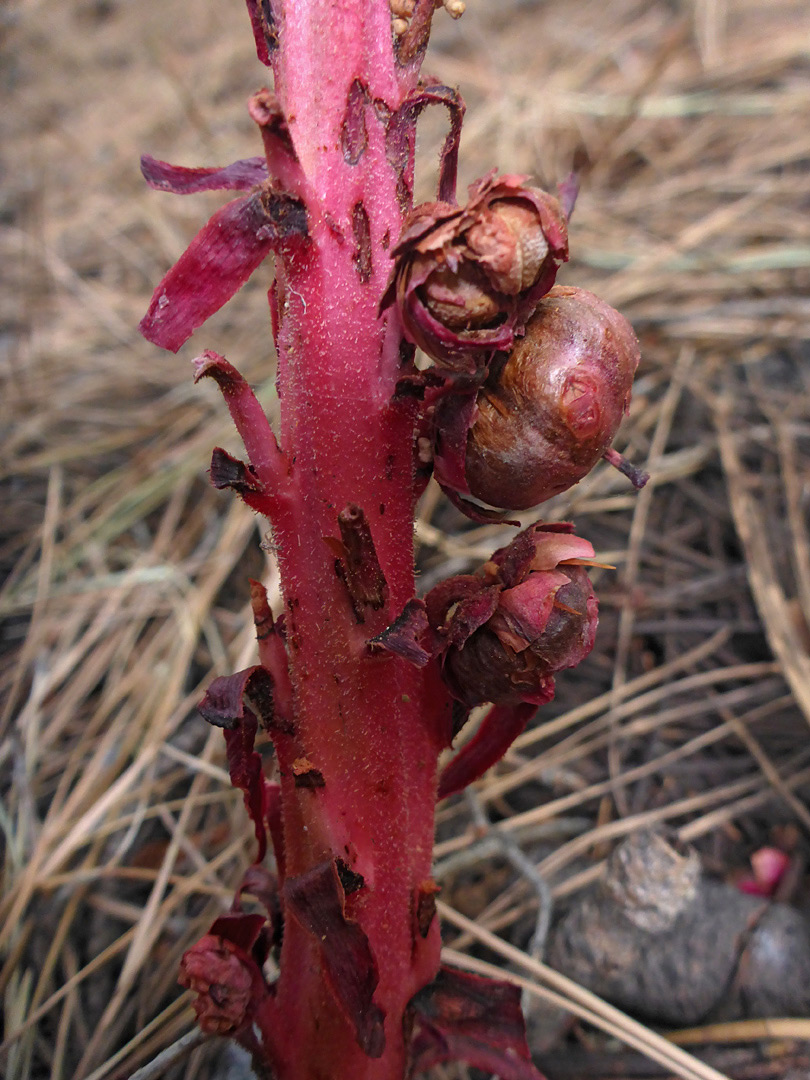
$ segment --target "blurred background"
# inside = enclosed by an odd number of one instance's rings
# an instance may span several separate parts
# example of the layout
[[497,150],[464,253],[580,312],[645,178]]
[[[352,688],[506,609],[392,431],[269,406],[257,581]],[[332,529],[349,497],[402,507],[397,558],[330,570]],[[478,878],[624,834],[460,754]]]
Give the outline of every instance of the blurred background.
[[[558,681],[558,695],[470,798],[451,799],[439,811],[436,874],[448,905],[536,959],[526,977],[543,986],[542,955],[642,1021],[646,1035],[634,1045],[627,1026],[555,1010],[536,993],[530,1011],[530,1043],[547,1077],[810,1077],[810,946],[807,942],[810,762],[810,298],[810,9],[799,0],[472,0],[457,23],[440,10],[424,71],[460,89],[469,106],[461,146],[463,185],[491,169],[528,173],[553,189],[577,161],[584,171],[562,283],[593,289],[632,320],[643,348],[632,408],[617,446],[653,477],[640,495],[606,465],[542,509],[546,520],[572,519],[614,569],[595,572],[603,621],[594,654]],[[214,387],[192,386],[189,360],[208,346],[231,358],[275,411],[272,346],[266,300],[270,263],[174,357],[142,341],[135,329],[158,280],[224,196],[175,197],[147,190],[137,167],[141,151],[184,165],[220,164],[262,152],[244,101],[269,75],[257,61],[243,0],[7,0],[0,12],[0,381],[0,767],[3,862],[0,912],[0,991],[4,1024],[0,1072],[10,1080],[126,1078],[193,1029],[189,999],[174,982],[180,955],[227,905],[251,851],[251,833],[223,766],[223,743],[193,709],[210,677],[254,662],[246,578],[260,575],[277,596],[277,581],[252,513],[207,484],[211,447],[239,448]],[[660,983],[684,1009],[653,1007],[636,965],[652,962],[656,935],[614,948],[604,882],[614,881],[624,852],[648,907],[671,907],[672,880],[625,842],[653,826],[687,879],[695,950],[660,960]],[[503,529],[471,525],[429,488],[417,524],[420,588],[478,565],[503,541]],[[215,1039],[172,1061],[161,1074],[179,1078],[251,1075],[237,1052]],[[445,115],[420,120],[418,196],[432,198]],[[749,937],[767,909],[783,913],[768,947],[776,965],[761,979]],[[591,903],[607,921],[598,943],[580,951],[574,926]],[[444,940],[469,954],[510,964],[448,921]],[[661,1029],[689,1047],[717,1072],[665,1058]],[[734,931],[719,958],[711,952],[724,926]],[[710,893],[694,892],[694,867]],[[606,964],[622,986],[604,984]]]

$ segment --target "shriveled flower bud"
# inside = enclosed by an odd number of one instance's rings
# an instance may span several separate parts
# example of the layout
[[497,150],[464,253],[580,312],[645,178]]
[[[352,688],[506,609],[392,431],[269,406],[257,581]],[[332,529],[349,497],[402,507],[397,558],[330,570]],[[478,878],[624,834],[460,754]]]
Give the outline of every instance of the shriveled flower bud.
[[209,1034],[225,1035],[236,1031],[246,1021],[253,996],[257,972],[256,965],[238,946],[218,935],[207,934],[183,955],[178,982],[198,995],[193,1004],[200,1029]]
[[496,552],[478,575],[465,575],[449,579],[434,588],[425,599],[428,622],[443,642],[442,675],[456,699],[471,707],[486,702],[511,706],[521,702],[546,703],[554,694],[553,673],[578,664],[593,648],[597,623],[597,601],[585,568],[595,553],[589,542],[571,534],[571,525],[536,525],[524,531],[508,545]]
[[526,332],[503,361],[497,357],[477,398],[477,409],[467,437],[465,471],[469,493],[488,504],[514,510],[530,508],[573,486],[582,479],[608,450],[629,405],[633,378],[639,359],[639,345],[628,320],[592,293],[581,289],[556,286],[540,301],[526,328]]
[[536,303],[553,285],[559,264],[568,258],[566,217],[557,198],[539,189],[522,185],[525,177],[491,175],[471,186],[469,202],[464,208],[440,201],[417,206],[406,221],[402,236],[393,254],[396,258],[395,277],[386,299],[389,303],[395,294],[407,335],[440,365],[459,370],[474,370],[478,359],[485,358],[496,349],[508,349]]

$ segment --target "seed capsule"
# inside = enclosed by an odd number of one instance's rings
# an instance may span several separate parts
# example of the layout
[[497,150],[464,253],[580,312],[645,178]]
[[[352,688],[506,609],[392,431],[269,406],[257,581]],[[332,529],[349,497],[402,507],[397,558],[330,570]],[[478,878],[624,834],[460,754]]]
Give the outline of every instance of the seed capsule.
[[516,510],[531,508],[578,483],[608,450],[629,405],[633,377],[640,358],[637,339],[627,319],[597,297],[582,289],[556,286],[540,300],[524,334],[506,358],[496,358],[477,399],[477,412],[468,434],[465,462],[466,479],[471,495],[491,505]]

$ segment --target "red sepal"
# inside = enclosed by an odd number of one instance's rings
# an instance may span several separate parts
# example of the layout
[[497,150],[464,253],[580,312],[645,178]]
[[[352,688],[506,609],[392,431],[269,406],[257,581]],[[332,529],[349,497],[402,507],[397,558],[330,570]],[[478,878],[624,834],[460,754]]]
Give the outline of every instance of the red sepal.
[[545,1080],[530,1060],[518,988],[508,983],[492,980],[443,966],[435,981],[416,995],[411,1003],[415,1021],[412,1043],[413,1072],[420,1072],[444,1061],[459,1060],[490,1073],[494,1073],[503,1080]]
[[[509,706],[492,706],[483,718],[477,732],[446,765],[439,778],[438,799],[444,799],[462,790],[479,778],[492,766],[500,760],[517,737],[522,733],[538,706],[539,701]],[[554,679],[548,679],[548,701],[554,695]]]
[[267,164],[263,156],[239,160],[223,167],[217,166],[192,168],[174,165],[154,158],[146,153],[140,160],[141,171],[149,186],[157,190],[183,195],[215,190],[237,190],[246,191],[268,180]]
[[147,313],[138,326],[144,338],[175,353],[199,326],[224,305],[244,284],[261,263],[285,237],[306,234],[306,213],[301,203],[289,197],[260,190],[228,203],[218,211],[197,234],[181,257],[163,278],[154,293]]
[[253,823],[258,847],[255,862],[262,862],[267,851],[266,819],[269,807],[267,784],[263,770],[261,756],[254,750],[254,746],[258,723],[254,715],[248,711],[246,718],[235,728],[224,732],[230,779],[233,786],[242,790],[246,809]]
[[264,487],[266,496],[269,500],[284,487],[288,471],[285,457],[279,448],[274,434],[264,411],[250,386],[234,366],[213,350],[207,350],[193,360],[196,382],[205,377],[213,378],[222,393],[234,423],[247,451],[250,464]]
[[260,718],[266,731],[275,725],[272,678],[264,668],[257,665],[230,676],[217,678],[213,681],[198,709],[208,722],[224,728],[228,764],[231,783],[242,791],[246,808],[253,823],[258,846],[256,862],[263,861],[267,850],[266,824],[270,807],[268,785],[264,776],[261,757],[253,748]]
[[378,981],[378,968],[366,934],[358,924],[346,917],[344,909],[345,895],[334,864],[331,860],[322,863],[301,875],[287,879],[283,889],[286,911],[313,936],[319,947],[326,981],[345,1015],[354,1027],[358,1044],[369,1057],[376,1058],[381,1056],[385,1048],[384,1013],[372,1000]]
[[229,676],[220,677],[213,680],[198,708],[204,719],[213,725],[233,730],[250,714],[261,719],[263,727],[268,730],[273,726],[275,719],[273,696],[273,682],[269,673],[258,664]]

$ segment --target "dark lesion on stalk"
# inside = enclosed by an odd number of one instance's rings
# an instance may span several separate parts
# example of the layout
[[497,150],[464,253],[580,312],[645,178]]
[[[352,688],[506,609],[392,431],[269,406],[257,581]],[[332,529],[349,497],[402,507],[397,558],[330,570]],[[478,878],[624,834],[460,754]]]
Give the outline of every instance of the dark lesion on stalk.
[[335,568],[337,574],[344,582],[358,623],[365,622],[365,609],[380,610],[388,600],[388,585],[377,555],[368,520],[362,508],[354,504],[349,504],[337,515],[341,539],[326,538],[329,545],[336,553]]
[[432,879],[427,878],[417,886],[414,907],[414,920],[419,936],[424,940],[427,936],[436,913],[436,895],[441,892],[441,887]]
[[370,99],[367,88],[360,79],[355,79],[350,87],[345,114],[341,130],[341,148],[344,160],[348,164],[354,166],[358,164],[367,147],[368,139],[365,111]]
[[353,870],[346,861],[337,856],[335,863],[338,876],[346,896],[358,891],[365,886],[365,880],[362,874]]
[[306,236],[308,232],[308,222],[305,204],[300,200],[288,194],[278,192],[268,183],[260,189],[258,199],[259,204],[266,220],[262,227],[268,228],[281,239],[295,235]]
[[304,788],[313,790],[325,787],[325,781],[322,773],[305,757],[295,759],[292,764],[292,771],[294,779],[294,786],[297,788]]
[[215,447],[213,451],[209,473],[212,485],[219,490],[229,488],[241,495],[263,492],[264,487],[257,477],[252,466],[231,455],[221,447]]
[[362,201],[358,201],[352,209],[352,227],[356,247],[353,257],[353,262],[361,281],[365,283],[370,280],[373,267],[372,247],[369,216]]

